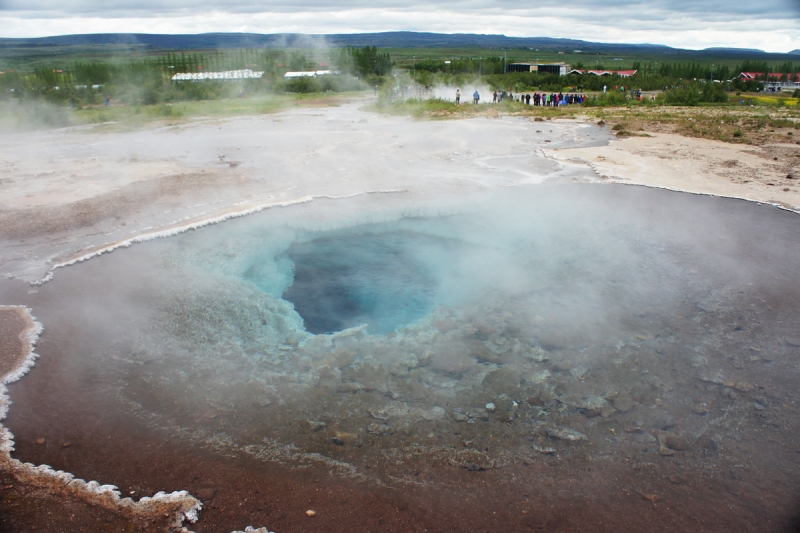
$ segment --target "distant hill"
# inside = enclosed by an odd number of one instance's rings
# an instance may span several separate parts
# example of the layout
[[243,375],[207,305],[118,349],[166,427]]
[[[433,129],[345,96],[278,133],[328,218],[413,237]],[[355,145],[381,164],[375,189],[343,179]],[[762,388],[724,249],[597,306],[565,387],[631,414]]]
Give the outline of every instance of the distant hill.
[[331,46],[375,46],[384,48],[445,47],[522,48],[562,49],[587,51],[597,49],[622,51],[635,49],[672,50],[667,46],[644,44],[633,45],[619,44],[603,44],[571,39],[558,39],[537,37],[523,38],[498,35],[419,33],[421,32],[394,32],[351,34],[264,34],[242,33],[214,33],[191,35],[141,34],[84,34],[34,38],[0,38],[0,47],[34,47],[92,45],[124,45],[162,49],[199,49],[265,47],[270,48],[287,48],[310,47],[324,43]]
[[739,48],[721,47],[713,47],[702,50],[708,52],[719,52],[741,54],[765,54],[764,50],[756,49]]
[[789,52],[787,53],[790,55],[800,55],[800,49],[796,49]]
[[504,35],[450,34],[398,31],[394,32],[319,35],[297,34],[215,33],[185,35],[117,33],[101,34],[83,34],[33,38],[0,38],[0,49],[31,49],[64,46],[114,45],[122,48],[160,50],[194,50],[224,48],[307,48],[321,45],[338,47],[347,46],[376,46],[382,48],[434,48],[438,47],[457,48],[538,49],[542,50],[589,53],[640,53],[674,55],[683,55],[687,54],[724,56],[731,55],[775,55],[758,50],[723,48],[712,48],[701,51],[676,49],[664,45],[599,43],[572,39],[560,39],[540,37],[509,37]]

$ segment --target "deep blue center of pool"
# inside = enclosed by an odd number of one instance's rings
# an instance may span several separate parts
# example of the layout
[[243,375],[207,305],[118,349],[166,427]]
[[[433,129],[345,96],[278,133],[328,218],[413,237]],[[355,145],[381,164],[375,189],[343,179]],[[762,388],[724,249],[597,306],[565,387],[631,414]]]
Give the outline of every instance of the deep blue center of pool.
[[291,302],[302,317],[307,331],[317,334],[338,331],[366,323],[370,332],[385,334],[412,323],[425,316],[432,309],[437,283],[426,266],[420,250],[434,244],[435,237],[402,231],[376,233],[340,234],[292,244],[286,254],[294,265],[294,281],[281,297]]

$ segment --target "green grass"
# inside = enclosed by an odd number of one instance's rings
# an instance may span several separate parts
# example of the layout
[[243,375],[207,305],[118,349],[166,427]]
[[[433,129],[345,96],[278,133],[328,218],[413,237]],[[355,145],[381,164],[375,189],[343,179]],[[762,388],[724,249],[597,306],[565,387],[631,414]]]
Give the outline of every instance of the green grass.
[[290,108],[317,105],[337,105],[349,98],[363,93],[313,93],[309,94],[293,94],[261,95],[244,98],[178,102],[180,103],[134,106],[118,105],[89,107],[73,110],[66,107],[32,102],[22,105],[15,101],[0,101],[0,128],[22,131],[89,124],[110,123],[104,129],[112,130],[127,129],[149,125],[157,122],[178,123],[198,117],[225,117],[276,113]]

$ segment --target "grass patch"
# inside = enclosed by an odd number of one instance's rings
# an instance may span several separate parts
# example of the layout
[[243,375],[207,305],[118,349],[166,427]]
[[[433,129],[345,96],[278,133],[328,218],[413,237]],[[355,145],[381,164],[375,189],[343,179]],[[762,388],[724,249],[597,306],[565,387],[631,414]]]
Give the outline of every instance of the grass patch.
[[295,107],[340,105],[346,99],[363,93],[314,93],[310,94],[288,94],[262,95],[245,98],[189,101],[136,106],[120,105],[86,107],[82,109],[71,109],[35,101],[22,104],[16,101],[0,102],[0,127],[23,131],[89,124],[115,123],[103,127],[110,130],[129,129],[160,122],[175,123],[202,117],[211,117],[215,118],[250,115],[272,114]]

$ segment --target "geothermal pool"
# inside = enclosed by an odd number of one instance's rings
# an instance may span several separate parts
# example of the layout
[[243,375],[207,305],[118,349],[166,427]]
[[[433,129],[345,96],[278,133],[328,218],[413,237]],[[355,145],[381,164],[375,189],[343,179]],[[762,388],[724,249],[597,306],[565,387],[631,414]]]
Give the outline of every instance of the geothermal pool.
[[[27,304],[45,327],[36,368],[9,390],[14,403],[6,423],[18,442],[15,457],[116,485],[134,497],[180,488],[211,495],[195,531],[226,531],[251,525],[278,531],[463,531],[472,526],[488,531],[780,530],[789,526],[800,490],[798,363],[800,346],[800,219],[797,214],[742,201],[618,185],[564,184],[527,186],[443,196],[402,193],[364,195],[278,208],[125,248],[55,271],[55,278],[30,294],[6,279],[0,286],[2,300]],[[309,506],[321,511],[313,524],[301,513]]]

